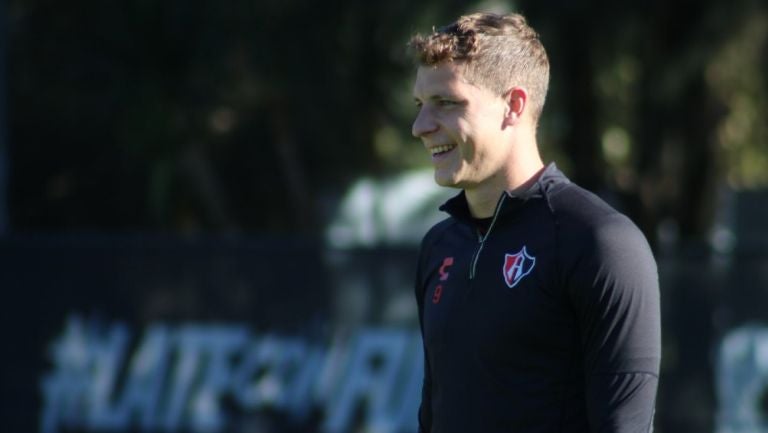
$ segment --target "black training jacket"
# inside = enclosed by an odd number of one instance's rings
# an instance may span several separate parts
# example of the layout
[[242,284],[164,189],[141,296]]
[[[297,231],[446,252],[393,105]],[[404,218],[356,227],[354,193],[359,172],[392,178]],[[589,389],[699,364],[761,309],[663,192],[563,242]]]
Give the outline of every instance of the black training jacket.
[[515,433],[650,432],[652,427],[661,351],[659,291],[656,264],[646,240],[634,224],[593,194],[573,184],[551,163],[532,187],[522,194],[502,194],[491,224],[483,237],[470,216],[463,191],[440,207],[451,216],[433,227],[423,239],[417,273],[416,292],[425,352],[425,370],[419,424],[421,433]]

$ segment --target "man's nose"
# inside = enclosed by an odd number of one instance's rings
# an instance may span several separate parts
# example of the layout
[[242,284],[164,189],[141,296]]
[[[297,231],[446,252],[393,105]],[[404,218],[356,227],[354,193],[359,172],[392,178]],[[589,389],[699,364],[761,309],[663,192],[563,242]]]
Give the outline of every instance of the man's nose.
[[421,138],[425,135],[435,131],[437,129],[437,125],[432,116],[428,107],[421,107],[413,123],[412,128],[412,135],[417,138]]

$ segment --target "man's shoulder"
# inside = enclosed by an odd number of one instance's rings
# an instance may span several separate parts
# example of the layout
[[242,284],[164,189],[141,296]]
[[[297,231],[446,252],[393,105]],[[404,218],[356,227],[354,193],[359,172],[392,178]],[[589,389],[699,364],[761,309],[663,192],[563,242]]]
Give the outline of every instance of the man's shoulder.
[[618,211],[596,195],[580,187],[574,185],[562,189],[559,193],[552,196],[551,204],[558,226],[559,248],[558,252],[562,269],[577,296],[585,296],[589,291],[583,292],[584,288],[592,287],[599,280],[612,281],[612,283],[598,286],[604,288],[608,287],[617,292],[643,290],[658,290],[658,281],[656,264],[653,252],[644,234],[631,219]]
[[648,246],[645,236],[632,220],[595,194],[573,183],[569,183],[558,188],[550,197],[550,205],[560,228],[562,236],[577,246],[588,249],[597,248],[605,248],[610,246],[621,247],[635,245],[647,250]]
[[574,226],[582,230],[597,230],[607,225],[613,225],[635,227],[634,223],[626,216],[597,195],[573,183],[562,185],[551,193],[549,202],[552,210],[559,223]]

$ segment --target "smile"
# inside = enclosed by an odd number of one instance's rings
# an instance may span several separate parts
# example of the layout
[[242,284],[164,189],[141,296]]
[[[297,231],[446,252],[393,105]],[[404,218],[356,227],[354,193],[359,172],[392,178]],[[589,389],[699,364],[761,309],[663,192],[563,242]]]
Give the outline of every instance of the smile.
[[429,148],[429,151],[433,157],[441,154],[446,153],[452,150],[457,146],[453,144],[449,144],[451,145],[441,145]]

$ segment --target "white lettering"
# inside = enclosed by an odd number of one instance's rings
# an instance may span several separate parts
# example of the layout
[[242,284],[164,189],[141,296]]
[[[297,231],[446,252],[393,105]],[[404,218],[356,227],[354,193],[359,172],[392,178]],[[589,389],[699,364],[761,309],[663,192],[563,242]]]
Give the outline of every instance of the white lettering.
[[768,328],[748,326],[729,332],[720,345],[716,370],[717,379],[716,383],[718,400],[717,433],[768,433],[768,425],[765,421],[765,400],[768,396]]
[[[329,349],[301,338],[270,335],[254,338],[244,326],[186,324],[176,328],[160,323],[150,324],[135,345],[131,345],[132,332],[122,323],[106,325],[87,321],[73,314],[59,339],[51,344],[52,371],[41,380],[44,406],[39,420],[42,433],[57,433],[61,430],[96,431],[187,431],[214,433],[227,431],[236,416],[267,409],[285,414],[296,423],[306,422],[311,413],[323,413],[322,428],[327,433],[344,433],[358,427],[384,433],[406,433],[416,431],[416,411],[420,397],[423,362],[419,333],[412,330],[379,328],[362,330],[346,338],[335,340]],[[223,399],[235,405],[234,414],[223,410]]]

